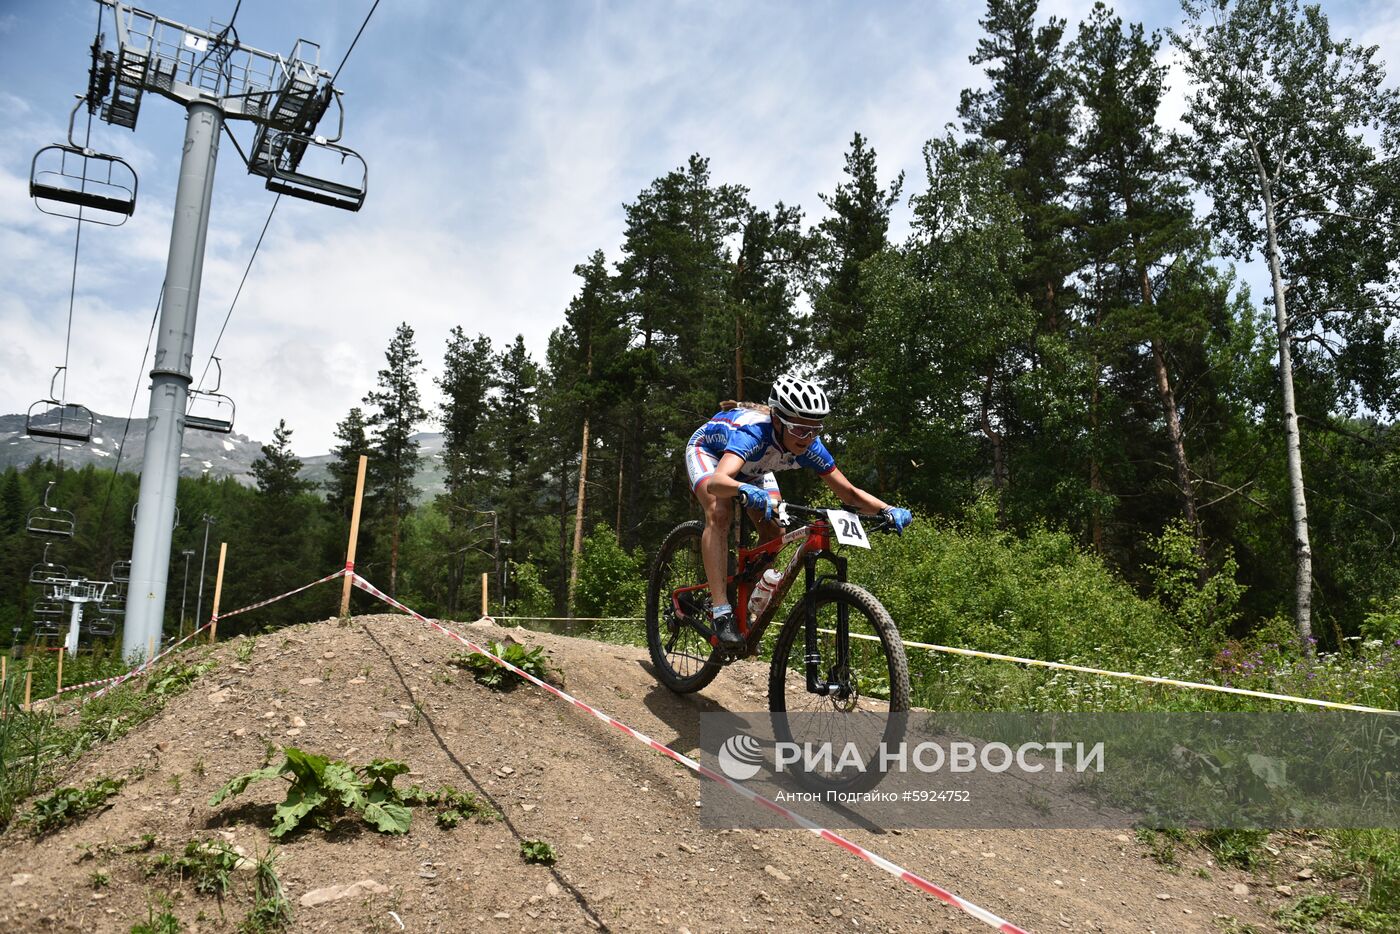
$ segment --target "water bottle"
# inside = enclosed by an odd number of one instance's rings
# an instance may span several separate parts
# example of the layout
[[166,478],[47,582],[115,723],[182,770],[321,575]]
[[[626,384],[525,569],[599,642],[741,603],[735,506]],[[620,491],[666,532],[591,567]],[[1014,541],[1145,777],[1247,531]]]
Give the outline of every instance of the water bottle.
[[778,587],[782,580],[782,573],[775,569],[769,567],[761,576],[751,595],[748,606],[748,615],[750,620],[755,620],[766,609],[776,592]]

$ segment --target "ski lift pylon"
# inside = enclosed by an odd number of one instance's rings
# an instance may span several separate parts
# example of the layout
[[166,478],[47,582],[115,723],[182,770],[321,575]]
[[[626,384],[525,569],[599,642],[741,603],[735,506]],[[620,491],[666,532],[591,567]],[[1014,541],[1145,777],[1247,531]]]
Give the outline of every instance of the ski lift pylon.
[[185,428],[224,434],[232,433],[236,408],[231,398],[220,393],[222,378],[221,360],[217,357],[211,357],[211,361],[216,368],[217,375],[216,384],[213,390],[190,390],[185,423]]
[[66,370],[66,366],[58,366],[51,380],[49,398],[38,401],[29,407],[26,417],[25,433],[35,440],[75,446],[88,443],[92,438],[94,423],[93,414],[87,407],[60,399],[56,387],[60,375]]
[[32,160],[29,191],[40,211],[47,214],[112,226],[120,226],[133,215],[136,206],[138,179],[134,169],[123,159],[79,145],[73,140],[73,123],[77,110],[87,100],[81,97],[70,116],[68,142],[49,145],[38,150]]
[[27,518],[26,529],[30,534],[43,537],[72,538],[76,528],[75,516],[71,511],[52,506],[49,502],[49,496],[56,481],[50,481],[46,488],[42,505],[30,510]]

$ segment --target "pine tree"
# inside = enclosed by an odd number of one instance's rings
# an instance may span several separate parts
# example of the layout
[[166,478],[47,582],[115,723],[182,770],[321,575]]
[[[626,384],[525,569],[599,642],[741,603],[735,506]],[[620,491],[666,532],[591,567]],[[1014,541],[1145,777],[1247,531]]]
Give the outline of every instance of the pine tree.
[[838,422],[859,423],[861,414],[842,402],[852,395],[857,371],[867,359],[865,336],[869,317],[868,303],[862,284],[862,265],[886,247],[890,210],[899,200],[903,184],[902,172],[885,189],[879,186],[875,150],[869,147],[866,139],[857,131],[845,156],[845,179],[832,194],[819,196],[830,214],[818,224],[816,235],[817,267],[810,322],[811,344],[821,365],[823,380],[839,411]]
[[281,419],[274,431],[272,444],[262,444],[260,457],[253,462],[250,469],[259,491],[271,499],[282,500],[310,490],[315,484],[298,477],[303,465],[301,460],[292,452],[290,445],[292,430],[286,426],[285,419]]
[[348,521],[351,517],[358,476],[359,458],[370,454],[370,444],[366,433],[367,425],[363,411],[358,407],[352,407],[344,420],[338,423],[335,430],[335,437],[339,443],[331,451],[333,459],[328,466],[330,477],[326,490],[328,502],[335,511]]
[[1074,146],[1079,179],[1075,187],[1079,246],[1087,261],[1083,274],[1093,378],[1089,425],[1095,437],[1090,463],[1090,482],[1096,505],[1091,522],[1095,548],[1103,551],[1102,512],[1112,500],[1102,481],[1103,436],[1113,415],[1104,411],[1101,394],[1104,372],[1138,371],[1135,358],[1144,347],[1165,431],[1183,516],[1196,537],[1199,553],[1204,556],[1192,471],[1186,450],[1179,394],[1168,365],[1175,334],[1199,342],[1206,329],[1202,308],[1161,308],[1158,300],[1172,265],[1201,244],[1183,181],[1170,151],[1175,142],[1157,125],[1157,113],[1165,87],[1165,66],[1157,63],[1160,41],[1136,23],[1125,31],[1122,21],[1100,2],[1080,28],[1070,54],[1070,77],[1082,103],[1082,128]]
[[495,359],[499,393],[493,401],[490,412],[492,445],[499,471],[495,504],[501,514],[501,534],[510,544],[509,553],[528,554],[535,544],[532,519],[544,497],[541,472],[542,459],[536,455],[536,447],[541,442],[536,397],[541,379],[539,367],[531,358],[525,346],[523,336],[518,335],[511,346]]
[[438,382],[444,394],[441,410],[446,470],[446,491],[438,502],[447,520],[447,538],[446,611],[450,616],[456,613],[474,528],[480,513],[489,512],[493,502],[489,495],[493,474],[494,450],[489,429],[489,396],[496,386],[495,361],[490,338],[483,334],[469,340],[459,325],[452,329],[444,359],[444,371]]
[[1041,315],[1044,330],[1058,331],[1063,281],[1074,265],[1063,236],[1069,217],[1064,207],[1073,102],[1063,70],[1060,45],[1066,21],[1051,17],[1043,27],[1034,25],[1039,0],[989,0],[986,19],[978,20],[988,34],[980,39],[970,63],[984,66],[992,87],[981,91],[963,90],[958,110],[966,131],[991,145],[1006,163],[1007,184],[1023,213],[1028,250],[1021,285]]
[[387,590],[390,596],[396,596],[401,524],[417,493],[413,483],[418,465],[419,442],[414,436],[415,427],[426,417],[416,379],[422,368],[420,358],[414,344],[414,330],[405,322],[398,327],[385,355],[388,366],[378,372],[378,388],[367,394],[363,402],[372,409],[368,424],[372,431],[374,458],[378,462],[375,491],[383,506],[382,521],[387,523],[390,535],[389,578]]

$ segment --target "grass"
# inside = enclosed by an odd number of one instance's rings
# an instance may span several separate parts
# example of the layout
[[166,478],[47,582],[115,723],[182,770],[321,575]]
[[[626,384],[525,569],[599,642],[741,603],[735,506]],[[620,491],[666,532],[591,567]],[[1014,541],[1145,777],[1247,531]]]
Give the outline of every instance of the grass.
[[43,837],[71,824],[79,822],[88,815],[109,806],[107,801],[117,794],[123,783],[121,779],[99,778],[90,782],[82,788],[64,787],[36,800],[30,810],[22,816],[21,821],[32,830],[36,837]]
[[9,683],[0,687],[0,833],[11,824],[24,800],[53,788],[59,771],[93,746],[116,739],[160,712],[171,697],[177,696],[215,665],[211,662],[190,663],[178,660],[157,668],[144,683],[136,679],[89,701],[61,720],[49,709],[23,710],[23,677],[10,676]]

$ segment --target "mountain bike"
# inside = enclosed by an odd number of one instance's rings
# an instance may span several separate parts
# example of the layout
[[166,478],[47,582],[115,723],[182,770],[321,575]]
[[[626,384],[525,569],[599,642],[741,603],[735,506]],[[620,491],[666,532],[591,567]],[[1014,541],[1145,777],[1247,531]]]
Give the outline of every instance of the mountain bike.
[[[792,586],[802,578],[802,597],[792,606],[773,646],[769,677],[769,710],[777,712],[865,711],[894,714],[910,709],[910,683],[907,659],[896,625],[884,607],[869,591],[847,580],[847,559],[833,551],[833,538],[859,545],[865,538],[861,518],[849,513],[780,502],[776,507],[779,527],[799,526],[754,547],[742,547],[749,524],[744,510],[739,510],[739,547],[731,550],[728,589],[737,624],[746,641],[739,651],[725,651],[709,624],[710,597],[701,552],[702,521],[685,522],[669,532],[652,567],[647,594],[647,640],[658,681],[676,693],[694,692],[708,686],[727,663],[759,654],[761,640]],[[748,601],[764,570],[777,564],[783,550],[796,543],[797,548],[781,567],[782,578],[773,596],[755,619],[749,619]],[[875,530],[890,530],[884,517],[865,517]]]

